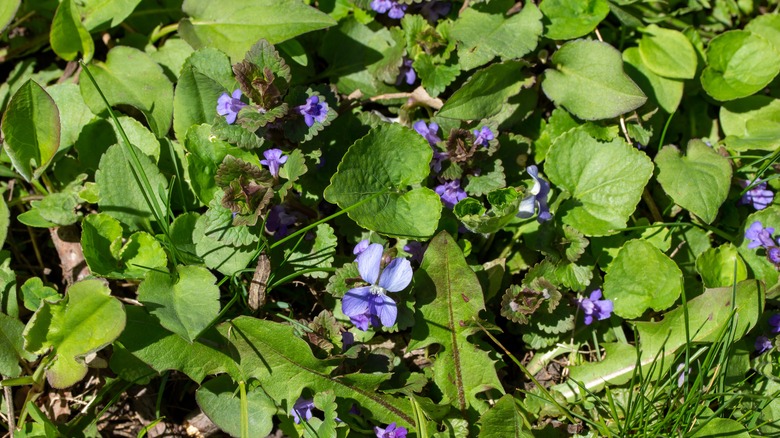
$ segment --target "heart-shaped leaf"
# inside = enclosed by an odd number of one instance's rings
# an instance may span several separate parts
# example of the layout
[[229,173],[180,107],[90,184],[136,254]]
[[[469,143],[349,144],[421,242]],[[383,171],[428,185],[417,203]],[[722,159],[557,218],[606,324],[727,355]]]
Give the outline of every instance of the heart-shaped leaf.
[[644,35],[639,41],[639,52],[643,61],[651,71],[662,77],[678,79],[691,79],[695,76],[697,64],[697,56],[692,44],[680,31],[665,29],[653,24],[643,30]]
[[[224,431],[234,436],[241,436],[241,399],[238,385],[227,375],[222,375],[204,383],[196,392],[196,398],[198,405],[209,418]],[[249,431],[247,438],[264,438],[273,430],[273,418],[277,410],[276,405],[260,387],[246,391],[248,409],[250,413],[248,417]]]
[[610,4],[605,0],[545,0],[540,3],[539,8],[544,15],[543,23],[545,24],[545,37],[554,40],[566,40],[584,36],[593,31],[600,22],[605,19],[610,10]]
[[745,263],[739,255],[735,246],[729,243],[716,248],[709,248],[697,257],[696,262],[696,270],[702,278],[705,287],[726,287],[747,279],[747,269]]
[[94,51],[94,43],[89,32],[82,23],[78,8],[73,0],[64,0],[60,4],[55,13],[49,37],[51,46],[55,53],[62,58],[69,61],[74,60],[80,51],[83,55],[84,61],[89,62],[92,58]]

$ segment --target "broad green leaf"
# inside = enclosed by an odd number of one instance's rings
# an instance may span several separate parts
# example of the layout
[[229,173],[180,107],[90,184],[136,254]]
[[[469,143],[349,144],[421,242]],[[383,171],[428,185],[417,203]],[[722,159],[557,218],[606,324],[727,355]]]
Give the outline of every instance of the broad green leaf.
[[435,97],[442,93],[457,77],[460,73],[461,69],[456,65],[435,64],[432,57],[426,54],[422,54],[414,60],[413,68],[420,78],[422,85],[431,97]]
[[653,165],[647,155],[633,148],[620,138],[607,143],[598,142],[580,129],[574,129],[559,137],[548,152],[545,171],[553,184],[569,193],[572,198],[563,202],[556,213],[566,223],[588,236],[597,236],[611,234],[617,229],[625,227],[629,216],[633,213],[641,197],[643,189],[652,175]]
[[506,103],[508,98],[519,93],[523,85],[521,71],[524,65],[518,61],[508,61],[503,63],[494,64],[474,73],[463,86],[456,90],[437,114],[439,117],[443,117],[461,120],[477,120],[489,117],[499,112]]
[[748,249],[747,247],[750,241],[744,237],[744,233],[754,221],[758,221],[766,228],[775,228],[775,236],[780,229],[780,207],[774,205],[750,215],[746,218],[742,231],[739,235],[741,238],[738,248],[740,254],[749,267],[754,277],[763,281],[766,285],[767,289],[771,289],[778,284],[780,277],[780,273],[775,266],[767,257],[765,249],[761,248]]
[[58,109],[54,101],[42,87],[32,80],[27,80],[12,97],[2,118],[2,133],[4,137],[4,147],[16,171],[28,181],[36,179],[42,174],[57,151],[60,143],[60,117]]
[[493,233],[497,231],[514,219],[518,212],[519,204],[522,199],[514,188],[498,189],[487,194],[487,199],[491,206],[488,211],[481,202],[473,198],[466,198],[458,203],[453,210],[454,214],[463,224],[468,229],[473,232],[480,233]]
[[15,16],[18,9],[21,4],[21,0],[8,0],[0,3],[0,32],[4,31],[8,25],[10,25]]
[[75,208],[79,205],[80,199],[76,191],[51,193],[40,200],[35,201],[31,201],[31,209],[17,216],[17,220],[29,226],[47,228],[71,225],[77,222],[81,216],[75,212]]
[[80,93],[78,85],[71,83],[62,83],[49,86],[46,90],[51,96],[58,108],[68,109],[60,112],[61,131],[59,149],[62,152],[76,143],[82,130],[94,117],[92,113],[85,103]]
[[308,344],[294,334],[293,327],[271,321],[242,316],[219,326],[220,333],[232,343],[239,355],[240,375],[233,375],[235,380],[257,379],[264,390],[287,413],[306,387],[315,393],[331,390],[338,397],[352,399],[363,410],[370,413],[377,422],[387,424],[394,422],[409,429],[416,425],[411,405],[406,397],[389,396],[377,391],[377,387],[388,375],[360,373],[336,376],[331,375],[337,364],[315,358]]
[[223,53],[213,48],[207,47],[195,52],[187,58],[179,76],[175,92],[173,105],[173,125],[176,136],[179,141],[183,141],[188,129],[193,125],[212,122],[217,115],[216,111],[217,101],[220,95],[226,91],[229,95],[237,86],[233,73],[229,58]]
[[737,249],[734,245],[728,243],[716,248],[711,248],[700,254],[696,260],[696,270],[701,276],[705,287],[724,287],[729,286],[747,279],[747,269],[745,263],[738,254]]
[[701,74],[701,83],[707,94],[720,101],[728,101],[751,95],[763,89],[780,71],[780,52],[768,41],[760,36],[744,30],[732,30],[721,34],[711,40],[706,52],[708,65]]
[[88,63],[92,58],[94,51],[94,43],[89,32],[82,22],[78,8],[73,0],[63,0],[59,5],[56,11],[53,19],[49,36],[50,42],[52,49],[57,55],[66,60],[71,61],[75,59],[80,51],[83,56],[84,62]]
[[605,19],[611,8],[606,0],[543,0],[538,7],[544,15],[543,22],[545,26],[544,37],[554,40],[566,40],[584,36],[593,31],[601,21]]
[[[90,70],[100,88],[111,106],[131,105],[143,113],[152,132],[158,137],[165,137],[171,126],[173,110],[173,86],[161,68],[148,54],[127,46],[117,46],[108,52],[106,63],[96,62],[90,66]],[[96,115],[106,112],[105,104],[90,80],[80,80],[81,92],[85,102]]]
[[[235,437],[241,436],[241,401],[238,384],[234,383],[228,375],[221,375],[204,383],[196,392],[196,399],[199,407],[220,429]],[[277,411],[274,401],[266,395],[262,388],[249,388],[246,393],[248,409],[249,435],[245,438],[263,438],[269,435],[273,428],[273,418]]]
[[202,214],[197,220],[192,233],[192,240],[195,245],[196,251],[196,255],[202,259],[208,268],[216,270],[225,275],[233,275],[246,267],[254,259],[256,251],[256,244],[252,244],[240,246],[235,246],[219,239],[217,233],[207,234],[209,226],[208,218]]
[[533,434],[524,425],[524,416],[520,410],[514,397],[510,394],[506,394],[497,401],[493,407],[484,414],[480,420],[481,426],[479,438],[533,438]]
[[179,25],[180,36],[196,49],[204,47],[214,47],[226,53],[236,62],[260,39],[264,39],[273,44],[279,43],[305,33],[336,25],[336,20],[299,0],[236,0],[228,2],[214,2],[207,0],[185,0],[182,7],[183,12],[190,17],[182,19]]
[[715,219],[721,204],[727,199],[732,173],[731,165],[728,159],[720,155],[700,140],[690,140],[683,157],[676,146],[666,146],[657,154],[655,159],[658,170],[657,178],[666,193],[673,199],[675,203],[688,210],[710,225]]
[[24,324],[17,319],[0,313],[0,376],[14,378],[19,376],[22,370],[19,364],[20,360],[34,361],[37,356],[28,352],[24,349],[24,339],[22,335],[24,330]]
[[494,159],[493,161],[485,164],[481,169],[481,175],[466,175],[466,181],[465,190],[469,195],[476,196],[481,196],[506,187],[506,180],[501,159]]
[[81,12],[84,17],[84,24],[89,31],[111,28],[118,26],[130,15],[141,2],[141,0],[80,0]]
[[[732,307],[736,307],[737,313],[735,333],[742,334],[754,327],[763,310],[764,296],[763,287],[758,282],[752,280],[739,283],[736,288],[736,301],[732,300],[734,291],[733,287],[706,289],[702,295],[689,299],[685,311],[681,306],[667,313],[661,322],[635,322],[639,337],[639,362],[646,379],[656,380],[661,373],[674,365],[673,360],[677,351],[687,343],[687,333],[691,337],[690,342],[713,342],[728,323]],[[635,346],[619,343],[600,344],[606,351],[605,360],[570,367],[570,380],[554,387],[569,401],[574,400],[581,391],[573,381],[578,381],[590,391],[597,392],[606,384],[619,385],[627,383],[637,371],[637,351]],[[648,375],[650,366],[654,367],[653,375]]]
[[144,232],[135,232],[124,242],[122,226],[117,220],[104,213],[88,215],[82,223],[82,231],[81,241],[85,259],[92,273],[109,278],[124,278],[141,279],[150,269],[165,268],[167,261],[166,254],[159,242],[150,235]]
[[[150,131],[139,121],[129,116],[119,116],[118,119],[120,125],[125,132],[131,144],[152,160],[153,163],[158,163],[161,153],[161,146],[160,142],[154,134]],[[108,121],[113,129],[117,140],[121,141],[121,135],[116,125],[111,118]]]
[[587,120],[609,119],[633,110],[644,104],[647,98],[640,88],[624,73],[621,53],[607,43],[589,40],[577,40],[566,43],[550,58],[555,68],[546,70],[542,84],[544,93],[558,105],[562,106],[577,117]]
[[133,229],[144,229],[149,230],[154,219],[153,212],[150,202],[160,205],[166,205],[160,197],[161,191],[164,195],[167,191],[167,181],[158,168],[149,158],[133,145],[128,146],[135,148],[135,152],[148,179],[154,192],[146,194],[139,178],[133,171],[129,155],[121,145],[115,144],[106,151],[101,158],[98,170],[95,175],[95,181],[98,187],[100,195],[99,204],[101,211],[121,221]]
[[503,60],[520,58],[534,50],[543,31],[543,26],[541,21],[542,15],[538,8],[532,3],[525,3],[521,11],[508,17],[505,12],[512,6],[512,2],[507,0],[493,1],[487,4],[475,5],[464,10],[451,29],[451,36],[462,43],[459,48],[460,63],[462,70],[469,70],[487,63],[497,56]]
[[231,355],[229,346],[225,338],[215,329],[209,329],[194,342],[190,343],[178,335],[165,330],[160,324],[158,319],[148,313],[144,307],[132,306],[127,308],[127,326],[117,341],[132,355],[160,373],[169,370],[176,370],[185,374],[196,383],[200,383],[207,375],[227,373],[238,375],[237,364]]
[[719,119],[722,130],[726,136],[725,141],[727,148],[738,151],[753,150],[758,149],[771,151],[775,150],[780,142],[780,99],[761,95],[756,95],[724,103],[720,108]]
[[42,301],[47,301],[53,303],[60,300],[61,298],[60,294],[54,289],[44,285],[42,280],[38,277],[32,277],[25,282],[20,288],[22,293],[24,306],[30,311],[34,312],[39,308]]
[[176,272],[172,274],[155,270],[148,271],[144,280],[138,288],[138,298],[160,322],[163,327],[181,336],[191,343],[218,316],[220,309],[219,298],[220,294],[219,289],[216,285],[216,279],[207,269],[197,266],[185,266],[181,265],[176,267]]
[[650,71],[662,77],[676,79],[693,79],[696,73],[697,56],[692,44],[681,32],[675,30],[662,28],[656,25],[652,24],[642,30],[643,35],[638,44],[641,59]]
[[325,189],[324,196],[327,201],[346,209],[372,196],[368,201],[349,211],[349,216],[361,226],[378,233],[392,236],[425,238],[435,233],[441,212],[441,200],[435,192],[425,187],[407,188],[418,184],[428,176],[432,150],[427,141],[416,132],[397,124],[383,124],[352,145],[342,159],[337,172],[331,179],[331,184]]
[[10,224],[10,212],[4,198],[0,201],[0,249],[4,245],[7,235]]
[[717,418],[707,419],[699,417],[699,420],[705,425],[695,433],[689,436],[692,438],[707,438],[719,436],[734,438],[751,438],[751,435],[742,422],[727,418]]
[[82,358],[92,352],[98,351],[116,339],[122,332],[125,327],[125,311],[121,302],[112,296],[109,288],[98,280],[86,280],[74,284],[69,288],[65,299],[56,303],[44,302],[29,321],[24,331],[25,350],[41,354],[51,348],[53,359],[46,372],[47,379],[54,388],[65,388],[78,382],[87,374],[87,367]]
[[645,240],[631,240],[624,245],[610,265],[604,280],[603,294],[605,298],[613,301],[615,314],[625,319],[632,319],[640,317],[649,307],[658,312],[672,306],[682,292],[682,273],[675,263],[657,248]]
[[774,46],[776,50],[780,52],[780,14],[775,13],[773,14],[763,14],[752,18],[750,22],[743,29],[754,34],[759,35],[767,40]]
[[4,250],[0,252],[0,313],[4,313],[12,317],[19,317],[19,309],[17,295],[16,275],[14,271],[10,266],[11,260],[10,252]]
[[650,97],[654,99],[658,104],[662,108],[668,113],[674,113],[681,101],[683,95],[684,83],[680,80],[669,79],[658,75],[652,72],[642,59],[638,48],[632,47],[623,51],[623,60],[625,64],[626,73],[644,90],[650,93]]
[[434,366],[434,381],[446,398],[464,415],[471,409],[482,414],[489,406],[476,395],[491,388],[503,393],[494,365],[487,352],[476,347],[468,338],[478,331],[470,322],[485,308],[482,288],[475,274],[468,265],[459,246],[446,231],[442,231],[429,243],[420,268],[415,274],[416,318],[408,348],[410,350],[438,344],[442,347],[437,356]]

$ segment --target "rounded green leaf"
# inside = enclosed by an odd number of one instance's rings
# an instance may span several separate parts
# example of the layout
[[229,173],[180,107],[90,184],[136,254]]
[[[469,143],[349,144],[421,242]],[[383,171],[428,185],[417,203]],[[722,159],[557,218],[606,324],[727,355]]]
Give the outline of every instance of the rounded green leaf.
[[325,199],[345,209],[365,200],[370,199],[349,211],[349,217],[363,227],[385,235],[423,238],[433,235],[438,224],[442,206],[439,196],[433,191],[425,187],[411,188],[428,177],[432,150],[427,141],[416,132],[397,124],[384,124],[355,142],[346,153],[324,194]]
[[87,374],[87,368],[82,357],[90,353],[100,350],[118,337],[125,327],[125,312],[122,303],[110,295],[110,289],[99,280],[86,280],[74,284],[69,288],[65,299],[53,304],[45,301],[29,321],[24,331],[25,349],[30,352],[43,353],[51,348],[52,361],[46,373],[49,383],[55,388],[64,388],[75,384]]
[[7,236],[8,229],[10,225],[10,212],[4,198],[0,201],[0,248],[3,246]]
[[543,21],[545,28],[544,37],[555,40],[566,40],[584,36],[593,31],[600,22],[606,18],[610,9],[607,0],[545,0],[538,6],[544,16]]
[[571,198],[563,202],[556,213],[565,222],[588,236],[613,234],[614,230],[625,227],[627,219],[634,211],[641,197],[644,187],[652,176],[653,166],[648,157],[619,138],[607,143],[599,142],[580,129],[574,129],[560,136],[552,146],[547,156],[545,170],[551,182],[571,195]]
[[662,77],[678,79],[691,79],[695,76],[697,64],[697,56],[692,44],[681,32],[674,30],[661,28],[653,24],[643,30],[644,35],[639,41],[639,52],[643,61],[651,71]]
[[176,274],[157,271],[149,271],[138,289],[138,300],[150,309],[150,313],[158,318],[162,326],[191,342],[217,317],[220,309],[219,297],[220,293],[214,275],[207,269],[197,266],[176,266]]
[[185,0],[182,6],[183,12],[190,17],[179,22],[179,31],[182,37],[196,49],[208,46],[216,48],[226,53],[235,61],[242,59],[245,53],[260,39],[264,39],[273,44],[285,41],[305,33],[335,25],[336,21],[328,15],[306,4],[300,0],[233,0],[229,2],[215,2],[208,0]]
[[51,47],[57,55],[66,60],[71,61],[75,59],[80,51],[83,55],[83,59],[87,62],[91,61],[94,51],[94,43],[89,32],[83,24],[77,7],[73,0],[65,0],[60,3],[53,18],[51,30],[49,35]]
[[626,319],[633,319],[639,317],[649,308],[658,311],[664,310],[673,305],[682,292],[682,273],[675,263],[652,244],[642,240],[631,240],[623,246],[611,264],[604,280],[603,293],[605,298],[613,301],[615,314]]
[[98,29],[112,28],[117,26],[123,22],[134,10],[142,0],[113,0],[109,1],[101,0],[80,0],[81,12],[84,17],[84,24],[88,30],[92,31]]
[[624,73],[621,53],[607,43],[588,40],[568,41],[550,58],[555,68],[546,70],[542,84],[543,91],[553,101],[578,117],[587,120],[595,120],[612,118],[633,110],[644,104],[647,98],[640,88]]
[[[172,123],[173,103],[173,86],[161,68],[148,54],[127,46],[117,46],[109,52],[105,63],[97,62],[90,66],[90,70],[111,106],[124,105],[133,106],[143,113],[152,132],[158,137],[165,137]],[[105,104],[90,80],[80,80],[81,92],[85,102],[96,115],[106,111]]]
[[720,108],[719,118],[722,130],[726,136],[725,141],[727,146],[731,149],[739,151],[760,149],[774,151],[780,138],[780,100],[769,96],[755,95],[725,103]]
[[743,28],[745,30],[763,37],[767,40],[774,46],[776,50],[780,51],[780,14],[775,13],[773,14],[765,14],[752,18],[750,22]]
[[651,71],[643,61],[638,48],[633,47],[626,49],[623,53],[623,59],[626,64],[626,72],[641,88],[648,91],[661,108],[662,108],[668,113],[674,113],[681,101],[683,93],[684,85],[683,81],[670,79],[660,76]]
[[727,159],[716,152],[699,140],[689,141],[684,157],[676,146],[666,146],[657,154],[655,159],[658,170],[657,178],[666,193],[679,205],[697,216],[707,223],[712,223],[716,217],[721,204],[725,201],[728,194],[732,173],[731,165]]
[[701,74],[701,82],[704,89],[710,96],[721,101],[726,101],[748,96],[758,92],[771,82],[774,77],[780,72],[780,53],[771,43],[762,37],[747,31],[739,30],[733,30],[724,33],[712,39],[706,51],[708,65]]
[[6,28],[12,21],[15,16],[18,9],[21,4],[21,0],[6,0],[0,3],[0,32],[3,32]]
[[60,141],[60,120],[59,111],[53,99],[41,86],[32,80],[28,80],[17,91],[13,96],[2,118],[2,131],[4,138],[4,147],[16,171],[28,181],[35,179],[44,171],[58,149]]
[[494,64],[476,72],[464,85],[455,91],[438,113],[437,116],[462,120],[478,120],[492,116],[500,111],[510,97],[519,93],[523,85],[521,71],[524,65],[518,61],[508,61],[503,63]]
[[[209,418],[221,429],[232,436],[241,436],[241,399],[238,385],[227,375],[221,375],[204,383],[196,392],[196,398],[198,405]],[[246,438],[263,438],[269,435],[273,428],[273,418],[277,410],[273,400],[269,398],[261,388],[247,390],[246,394],[248,411],[249,434]]]
[[65,108],[68,110],[60,112],[61,130],[59,149],[64,150],[74,145],[78,139],[82,129],[93,120],[94,115],[86,105],[80,93],[78,85],[71,83],[62,83],[49,86],[46,90],[51,96],[58,108]]
[[36,356],[26,351],[23,346],[24,342],[23,336],[24,324],[16,318],[0,313],[0,375],[14,378],[19,376],[22,370],[19,364],[20,359],[31,361],[35,360]]
[[696,270],[702,278],[704,285],[709,288],[730,286],[747,278],[747,269],[745,263],[738,254],[737,249],[734,245],[728,243],[716,248],[709,248],[697,257],[696,262]]

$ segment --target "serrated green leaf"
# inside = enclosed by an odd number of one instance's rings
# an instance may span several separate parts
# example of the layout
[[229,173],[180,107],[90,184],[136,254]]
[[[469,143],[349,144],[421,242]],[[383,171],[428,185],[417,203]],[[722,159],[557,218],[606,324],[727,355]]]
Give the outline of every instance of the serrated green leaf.
[[[717,216],[721,204],[725,201],[728,194],[732,173],[731,165],[728,159],[720,155],[705,144],[699,140],[690,140],[683,157],[675,146],[664,146],[655,158],[658,171],[657,179],[666,193],[673,199],[675,203],[688,210],[709,224],[713,222]],[[685,175],[684,179],[679,175]]]
[[138,289],[138,298],[160,322],[163,327],[181,336],[191,343],[218,315],[220,308],[219,298],[220,294],[219,289],[216,285],[216,279],[207,269],[197,266],[190,266],[178,265],[174,274],[157,271],[149,271]]
[[682,272],[672,260],[651,244],[642,240],[631,240],[623,246],[611,264],[604,281],[603,293],[605,298],[613,301],[615,314],[626,319],[632,319],[640,317],[649,307],[658,312],[672,306],[682,292]]
[[[234,383],[228,375],[221,375],[204,383],[196,392],[196,401],[205,414],[221,429],[232,436],[241,436],[241,401],[238,384]],[[277,410],[276,405],[265,393],[262,388],[249,388],[246,392],[248,409],[250,414],[248,418],[249,434],[246,438],[263,438],[270,434],[273,428],[273,418]]]
[[245,268],[255,256],[256,244],[240,246],[236,247],[229,243],[224,242],[211,235],[207,235],[208,223],[206,217],[200,216],[196,223],[192,235],[192,240],[195,244],[196,252],[197,256],[203,259],[207,267],[218,271],[225,275],[232,275]]
[[640,88],[624,73],[621,53],[607,43],[588,40],[577,40],[566,43],[550,58],[555,68],[546,70],[542,84],[544,93],[558,105],[562,106],[577,117],[587,120],[609,119],[633,110],[645,103],[646,97]]
[[18,89],[11,99],[2,117],[2,133],[4,137],[4,147],[16,171],[28,181],[38,178],[47,167],[59,147],[61,130],[59,111],[54,101],[42,87],[32,80],[28,80]]
[[50,44],[52,49],[57,55],[66,60],[71,61],[75,59],[80,51],[83,55],[84,62],[87,63],[91,60],[94,52],[94,43],[89,32],[82,22],[78,7],[73,0],[63,0],[58,6],[53,19],[49,36]]
[[466,175],[467,182],[465,189],[468,194],[474,196],[480,196],[505,187],[506,185],[504,170],[501,159],[496,159],[487,164],[493,168],[481,168],[481,175]]
[[539,8],[544,16],[543,21],[545,28],[544,37],[554,40],[566,40],[584,36],[593,31],[601,21],[605,19],[610,10],[610,4],[605,0],[545,0],[540,3]]
[[287,180],[281,186],[278,191],[280,199],[284,200],[286,197],[288,192],[298,180],[302,176],[308,171],[303,154],[300,149],[295,149],[287,155],[287,160],[279,171],[279,175]]
[[[18,221],[30,226],[34,226],[46,225],[46,227],[57,226],[66,226],[74,224],[80,219],[81,215],[76,213],[75,209],[81,202],[77,192],[61,192],[57,193],[51,193],[40,200],[31,202],[31,210],[17,216]],[[45,223],[38,222],[38,219],[42,219]]]
[[727,136],[724,140],[729,149],[737,151],[753,150],[757,149],[761,150],[774,151],[780,141],[780,104],[780,100],[769,96],[756,95],[724,103],[720,108],[719,119],[723,133]]
[[675,30],[662,28],[656,25],[652,24],[642,30],[644,35],[639,41],[638,48],[642,61],[650,71],[662,77],[676,79],[693,79],[696,73],[697,63],[697,56],[692,44],[681,32]]
[[25,282],[20,288],[22,293],[24,305],[30,311],[34,312],[39,308],[42,301],[47,301],[52,303],[57,301],[62,298],[59,293],[54,289],[44,285],[42,280],[38,277],[32,277]]
[[519,61],[509,61],[491,65],[475,73],[463,86],[456,90],[437,114],[436,116],[461,120],[477,120],[489,117],[499,112],[509,97],[518,94],[523,86],[521,71],[524,65]]
[[436,64],[431,56],[426,54],[422,54],[414,60],[413,67],[415,71],[420,78],[422,85],[431,97],[435,97],[442,93],[457,77],[460,73],[461,69],[456,65]]
[[407,190],[409,186],[418,184],[427,177],[430,171],[429,166],[432,155],[431,147],[425,139],[414,131],[396,124],[382,125],[354,143],[346,153],[324,194],[325,199],[345,209],[373,195],[372,199],[349,211],[349,216],[361,226],[385,235],[423,238],[432,235],[437,228],[442,206],[439,196],[433,191],[424,187]]
[[213,119],[212,133],[218,138],[229,143],[234,144],[239,148],[247,150],[258,149],[265,143],[265,139],[260,137],[253,131],[239,124],[228,125],[226,120],[223,116],[218,116]]
[[548,153],[545,171],[553,184],[565,190],[573,197],[563,202],[556,213],[562,220],[587,236],[606,235],[626,226],[627,219],[635,209],[641,197],[643,189],[652,175],[653,165],[647,156],[628,145],[621,139],[616,139],[609,143],[602,143],[594,139],[580,129],[576,129],[566,133],[557,139]]
[[482,233],[492,233],[497,231],[515,218],[522,198],[518,194],[516,190],[512,188],[500,189],[487,194],[487,198],[491,208],[487,211],[480,201],[472,198],[466,198],[458,203],[453,210],[456,216],[463,224],[468,229],[473,232]]
[[335,297],[338,298],[342,297],[349,289],[353,288],[353,282],[361,279],[356,263],[348,263],[337,269],[335,273],[329,278],[328,283],[326,287],[326,291]]
[[180,36],[197,49],[208,46],[216,48],[226,53],[235,61],[241,59],[251,46],[262,38],[273,44],[279,43],[305,33],[335,25],[336,20],[299,0],[238,0],[227,3],[216,3],[206,0],[185,0],[181,8],[188,17],[181,20],[179,24]]
[[476,329],[469,322],[485,308],[481,286],[475,274],[467,264],[459,246],[445,230],[431,240],[420,268],[415,274],[416,307],[421,316],[413,327],[408,349],[420,348],[433,344],[439,344],[444,348],[438,353],[434,367],[434,380],[446,399],[450,400],[458,410],[464,414],[471,409],[481,413],[488,408],[487,404],[475,395],[490,388],[503,392],[492,361],[486,352],[475,347],[467,338],[475,333]]
[[632,79],[636,83],[654,99],[658,104],[662,108],[668,113],[674,113],[682,99],[684,83],[679,80],[669,79],[658,75],[652,72],[642,59],[638,48],[632,47],[623,51],[623,59],[626,72]]
[[250,48],[242,62],[234,65],[233,70],[244,94],[256,103],[266,110],[274,107],[288,90],[291,78],[290,69],[273,46],[268,41],[261,39]]
[[37,356],[28,352],[24,349],[24,337],[23,339],[24,324],[17,319],[0,313],[0,374],[6,377],[14,378],[19,376],[22,370],[19,364],[20,360],[34,361]]
[[751,95],[763,89],[780,71],[780,54],[774,46],[761,36],[742,30],[731,30],[721,34],[711,40],[706,52],[708,65],[701,74],[701,83],[705,91],[716,100],[727,101]]
[[[90,66],[90,70],[100,88],[112,107],[119,105],[131,105],[143,113],[152,132],[158,137],[165,137],[171,126],[173,111],[173,86],[161,68],[148,54],[127,46],[117,46],[108,52],[106,63],[96,62]],[[105,103],[90,80],[80,80],[81,92],[85,102],[96,115],[106,112]]]
[[118,337],[125,327],[125,312],[122,303],[111,295],[108,287],[98,280],[86,280],[74,284],[69,288],[65,299],[53,304],[46,302],[39,308],[30,320],[24,330],[25,348],[29,352],[43,353],[51,347],[53,358],[46,372],[47,379],[54,388],[65,388],[78,382],[87,374],[87,368],[82,358],[89,353],[100,350]]

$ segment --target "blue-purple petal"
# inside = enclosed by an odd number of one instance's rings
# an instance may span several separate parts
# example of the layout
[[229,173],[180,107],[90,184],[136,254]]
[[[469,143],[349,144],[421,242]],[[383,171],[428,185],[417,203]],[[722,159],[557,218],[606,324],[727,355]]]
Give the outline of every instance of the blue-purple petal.
[[379,279],[379,286],[390,292],[397,292],[402,290],[408,286],[412,279],[413,272],[409,260],[401,258],[396,258],[387,265],[383,271]]
[[379,244],[370,244],[368,248],[357,256],[356,260],[358,264],[358,269],[362,279],[367,282],[373,285],[377,283],[379,276],[381,259],[383,252],[383,246]]
[[369,302],[371,298],[370,287],[365,285],[364,287],[360,287],[351,289],[345,294],[342,300],[342,312],[349,317],[365,314],[369,308]]
[[395,323],[397,316],[397,309],[395,301],[387,295],[379,294],[373,297],[376,313],[384,327],[392,327]]

